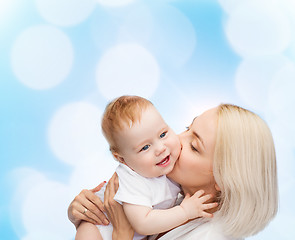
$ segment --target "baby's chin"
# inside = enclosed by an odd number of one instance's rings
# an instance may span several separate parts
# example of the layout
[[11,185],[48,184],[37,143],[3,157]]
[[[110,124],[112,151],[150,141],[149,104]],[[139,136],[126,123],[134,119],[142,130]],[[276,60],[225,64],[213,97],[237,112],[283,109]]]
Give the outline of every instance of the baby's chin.
[[169,175],[173,175],[173,173],[175,169],[177,160],[175,161],[174,162],[172,166],[169,167],[171,167],[170,172],[169,170],[166,174],[169,178]]
[[177,165],[178,159],[175,160],[177,161],[175,161],[171,170],[172,171],[168,171],[170,172],[166,174],[167,177],[173,180],[173,179],[175,175],[176,170],[177,172],[178,165],[177,167],[178,163]]

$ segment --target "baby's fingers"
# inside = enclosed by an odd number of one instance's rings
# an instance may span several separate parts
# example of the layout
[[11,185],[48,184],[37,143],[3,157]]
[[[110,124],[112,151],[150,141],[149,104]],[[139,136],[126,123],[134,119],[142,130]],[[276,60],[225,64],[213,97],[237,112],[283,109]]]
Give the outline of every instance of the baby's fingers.
[[211,209],[217,207],[218,205],[218,203],[216,202],[213,203],[203,204],[202,207],[203,210]]
[[203,211],[202,213],[202,217],[208,218],[212,218],[213,216],[213,214],[212,213],[208,213]]
[[204,203],[213,197],[212,194],[208,194],[206,195],[205,195],[199,198],[202,203]]
[[204,194],[204,190],[200,190],[195,193],[194,194],[193,196],[199,198]]

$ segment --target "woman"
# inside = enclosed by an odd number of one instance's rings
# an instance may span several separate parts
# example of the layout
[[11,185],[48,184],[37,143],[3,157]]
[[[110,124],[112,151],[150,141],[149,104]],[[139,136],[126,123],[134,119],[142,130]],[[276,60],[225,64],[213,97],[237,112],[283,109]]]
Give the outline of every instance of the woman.
[[[194,220],[172,230],[158,239],[196,239],[203,240],[211,239],[224,240],[244,238],[255,234],[262,230],[276,214],[278,201],[276,162],[273,140],[269,129],[263,120],[253,113],[237,106],[223,104],[215,108],[211,109],[194,119],[188,130],[179,135],[182,146],[182,150],[179,159],[169,177],[181,185],[184,194],[192,194],[201,189],[205,190],[206,194],[212,193],[220,203],[211,220],[199,219]],[[82,220],[93,222],[103,220],[102,214],[98,209],[103,210],[102,205],[92,192],[85,190],[76,197],[69,207],[69,218],[77,227]],[[105,207],[109,217],[114,226],[113,240],[117,234],[126,234],[124,239],[130,239],[133,231],[127,221],[124,221],[124,215],[120,206],[116,205],[111,199],[116,189],[115,182],[113,177],[107,190]],[[127,225],[122,227],[115,222]],[[90,209],[86,213],[82,214],[85,209]],[[114,212],[114,208],[119,209]]]

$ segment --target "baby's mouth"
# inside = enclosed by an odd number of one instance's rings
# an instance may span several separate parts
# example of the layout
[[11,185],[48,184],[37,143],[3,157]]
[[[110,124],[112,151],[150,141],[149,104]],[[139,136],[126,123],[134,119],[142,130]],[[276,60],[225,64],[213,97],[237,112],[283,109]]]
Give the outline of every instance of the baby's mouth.
[[170,155],[168,155],[168,156],[164,158],[161,162],[157,163],[156,165],[160,166],[164,165],[169,162],[170,158]]

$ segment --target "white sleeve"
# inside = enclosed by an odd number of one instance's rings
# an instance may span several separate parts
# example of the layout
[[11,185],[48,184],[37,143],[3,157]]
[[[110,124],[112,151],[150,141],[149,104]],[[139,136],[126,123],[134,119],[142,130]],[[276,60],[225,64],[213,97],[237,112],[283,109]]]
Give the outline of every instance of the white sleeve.
[[103,203],[104,201],[104,194],[107,184],[106,182],[101,189],[97,192],[95,192],[95,195],[97,195]]
[[114,199],[120,203],[124,202],[132,204],[145,206],[153,208],[152,207],[152,200],[150,188],[145,182],[143,179],[143,177],[126,170],[126,167],[122,168],[118,167],[116,171],[119,177],[119,188],[114,198]]

